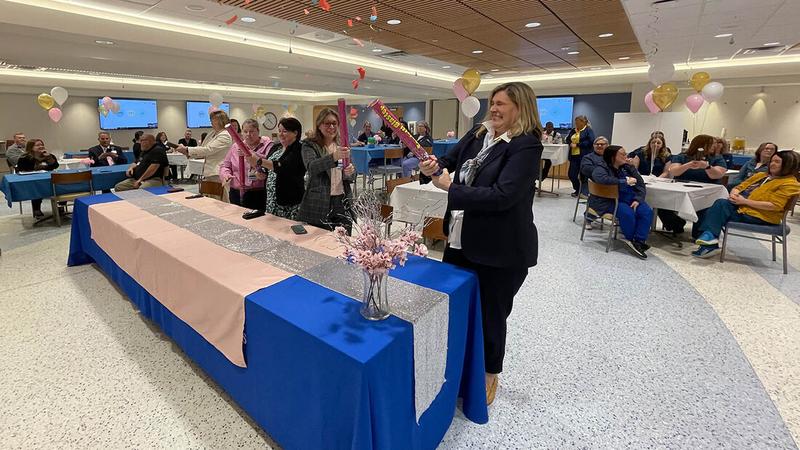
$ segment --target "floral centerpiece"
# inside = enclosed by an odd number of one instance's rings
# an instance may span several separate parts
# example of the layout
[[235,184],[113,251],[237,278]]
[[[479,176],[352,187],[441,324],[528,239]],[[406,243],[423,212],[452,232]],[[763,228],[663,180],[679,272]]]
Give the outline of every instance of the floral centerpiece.
[[390,233],[391,215],[381,215],[381,205],[376,194],[372,192],[366,192],[356,199],[352,207],[355,219],[352,229],[353,233],[350,236],[344,227],[336,227],[334,232],[337,240],[346,247],[343,255],[349,263],[359,266],[362,270],[364,277],[364,291],[362,301],[361,314],[369,320],[382,320],[390,315],[390,307],[387,293],[388,273],[398,265],[404,266],[410,254],[426,257],[428,253],[427,247],[419,242],[422,236],[411,225],[395,233]]

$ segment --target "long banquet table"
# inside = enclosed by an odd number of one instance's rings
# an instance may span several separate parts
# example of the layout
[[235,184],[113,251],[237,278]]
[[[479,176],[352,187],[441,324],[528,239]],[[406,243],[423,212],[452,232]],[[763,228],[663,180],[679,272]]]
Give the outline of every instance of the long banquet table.
[[[424,360],[417,351],[417,323],[412,324],[394,315],[381,322],[370,322],[359,315],[359,302],[325,284],[326,273],[312,281],[305,273],[284,275],[281,280],[239,297],[245,317],[238,335],[242,361],[235,362],[220,350],[218,335],[198,323],[214,325],[218,318],[211,312],[204,316],[202,295],[179,294],[217,281],[215,289],[238,288],[221,282],[238,270],[252,274],[240,282],[252,287],[252,280],[278,273],[253,269],[256,255],[237,253],[219,242],[201,241],[179,225],[180,220],[165,221],[173,213],[188,219],[195,213],[215,216],[254,233],[280,224],[280,231],[265,239],[299,240],[280,245],[314,245],[321,230],[309,230],[310,238],[295,236],[287,230],[291,222],[271,216],[245,221],[240,218],[242,208],[208,199],[185,200],[185,193],[165,194],[165,188],[147,189],[167,203],[139,210],[113,194],[79,198],[75,205],[68,265],[96,263],[126,294],[143,315],[156,323],[260,425],[285,448],[368,448],[427,449],[437,447],[453,419],[458,396],[463,399],[462,410],[469,420],[482,424],[488,420],[484,384],[483,345],[478,287],[474,274],[433,260],[412,257],[404,267],[393,270],[391,282],[445,295],[449,313],[447,317],[444,380],[426,410],[414,409],[420,383],[415,367]],[[179,253],[182,258],[158,263],[172,252]],[[209,253],[240,262],[230,266]],[[167,263],[167,269],[149,266]],[[184,220],[189,228],[199,224]],[[252,264],[238,264],[252,257]],[[206,273],[221,276],[210,280]],[[93,221],[101,228],[93,231]],[[113,218],[125,217],[119,224]],[[128,248],[139,249],[129,255]]]
[[[13,202],[18,202],[36,199],[43,199],[52,197],[52,185],[50,181],[50,172],[43,172],[39,173],[17,174],[6,174],[0,183],[0,191],[4,193],[8,206],[11,207]],[[129,165],[120,165],[91,168],[93,189],[98,190],[110,190],[119,182],[126,178],[126,172]],[[65,193],[78,192],[88,189],[88,185],[60,185],[58,194]],[[79,171],[75,169],[58,170],[59,173],[75,173]]]

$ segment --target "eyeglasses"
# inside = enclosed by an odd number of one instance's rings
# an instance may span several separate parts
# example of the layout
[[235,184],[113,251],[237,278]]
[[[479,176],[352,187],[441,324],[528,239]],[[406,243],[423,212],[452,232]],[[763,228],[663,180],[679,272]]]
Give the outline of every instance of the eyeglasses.
[[338,122],[323,122],[323,126],[331,127],[335,127],[338,126]]

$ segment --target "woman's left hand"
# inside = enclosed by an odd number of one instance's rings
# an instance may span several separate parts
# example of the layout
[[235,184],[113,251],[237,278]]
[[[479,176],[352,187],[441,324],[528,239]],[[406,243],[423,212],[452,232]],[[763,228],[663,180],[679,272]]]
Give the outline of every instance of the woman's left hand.
[[630,206],[634,210],[636,210],[639,205],[639,202],[637,201],[633,201]]
[[747,205],[748,201],[748,199],[747,198],[742,196],[737,193],[738,194],[732,194],[729,196],[729,200],[734,204],[738,206],[742,206]]
[[345,176],[350,176],[355,172],[355,168],[353,164],[351,163],[350,162],[343,170],[343,172]]
[[443,169],[441,175],[437,176],[432,176],[432,183],[438,188],[443,190],[448,191],[450,186],[452,182],[451,178],[447,169]]

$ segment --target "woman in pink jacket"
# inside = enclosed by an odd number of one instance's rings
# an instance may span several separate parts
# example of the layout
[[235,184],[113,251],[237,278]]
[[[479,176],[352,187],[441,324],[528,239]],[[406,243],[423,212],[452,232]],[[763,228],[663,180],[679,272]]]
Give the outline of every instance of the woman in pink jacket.
[[[220,166],[220,178],[223,183],[230,183],[229,196],[230,202],[250,209],[264,210],[266,206],[265,181],[257,179],[255,168],[250,165],[244,152],[234,142]],[[259,125],[254,119],[246,119],[242,126],[242,138],[249,150],[260,157],[265,158],[273,143],[268,136],[259,136]],[[242,180],[240,167],[244,167],[244,180]]]

